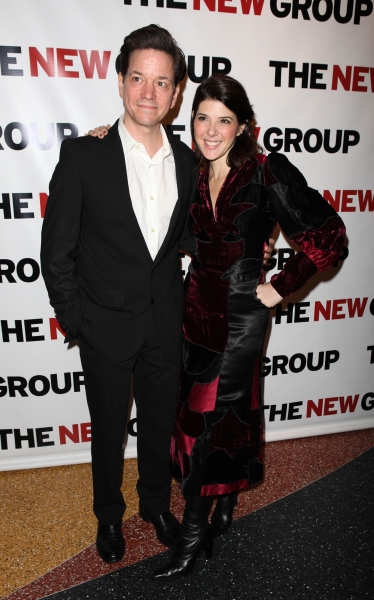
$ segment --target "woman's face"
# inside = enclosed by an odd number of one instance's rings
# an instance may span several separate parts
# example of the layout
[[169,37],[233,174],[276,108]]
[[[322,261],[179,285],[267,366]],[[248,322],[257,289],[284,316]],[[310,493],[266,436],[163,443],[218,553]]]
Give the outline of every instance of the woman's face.
[[233,145],[237,136],[243,131],[245,125],[239,125],[236,115],[221,102],[214,100],[204,100],[199,105],[194,118],[194,135],[196,143],[205,158],[210,161],[218,161],[226,164],[226,157]]

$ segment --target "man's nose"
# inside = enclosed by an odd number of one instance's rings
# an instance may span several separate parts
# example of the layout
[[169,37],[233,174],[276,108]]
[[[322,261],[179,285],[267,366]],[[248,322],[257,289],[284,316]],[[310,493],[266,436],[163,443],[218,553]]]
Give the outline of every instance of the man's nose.
[[142,94],[143,97],[150,100],[155,98],[155,88],[152,82],[150,82],[146,81],[143,87]]

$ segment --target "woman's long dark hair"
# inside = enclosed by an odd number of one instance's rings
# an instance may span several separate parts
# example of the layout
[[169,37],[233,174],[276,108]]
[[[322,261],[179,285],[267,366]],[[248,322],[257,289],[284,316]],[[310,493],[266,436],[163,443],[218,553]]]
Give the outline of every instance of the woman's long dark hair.
[[227,163],[229,167],[239,167],[248,159],[262,152],[262,148],[259,145],[254,134],[254,129],[256,124],[254,112],[244,88],[238,81],[231,77],[226,75],[213,75],[200,84],[196,91],[192,107],[191,124],[191,133],[195,148],[195,155],[199,165],[203,168],[207,167],[209,162],[203,155],[197,146],[194,135],[194,120],[201,102],[205,100],[215,100],[220,102],[236,115],[239,125],[245,125],[241,134],[237,136],[234,145],[230,150],[227,157]]

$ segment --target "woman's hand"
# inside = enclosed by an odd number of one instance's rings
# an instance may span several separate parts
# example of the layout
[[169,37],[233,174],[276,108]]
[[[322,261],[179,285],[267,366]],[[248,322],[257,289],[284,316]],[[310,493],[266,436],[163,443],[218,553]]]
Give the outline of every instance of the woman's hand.
[[271,308],[283,300],[283,299],[276,291],[270,283],[262,284],[257,286],[256,293],[257,297],[266,307]]
[[271,258],[275,243],[275,239],[271,238],[269,238],[269,245],[265,245],[264,248],[264,255],[263,262],[266,266],[268,264],[268,260]]
[[107,124],[106,126],[99,126],[92,130],[89,130],[89,132],[84,134],[84,136],[90,135],[90,136],[102,138],[107,135],[109,128],[110,130],[111,125]]

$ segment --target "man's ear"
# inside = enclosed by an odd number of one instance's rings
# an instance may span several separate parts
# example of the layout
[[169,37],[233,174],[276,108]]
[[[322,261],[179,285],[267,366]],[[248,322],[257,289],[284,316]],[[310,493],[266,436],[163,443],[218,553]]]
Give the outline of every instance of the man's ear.
[[119,94],[122,99],[123,97],[123,92],[124,78],[121,72],[120,74],[119,72],[118,77],[118,84]]
[[174,108],[178,96],[180,91],[180,85],[178,84],[175,89],[173,95],[170,107],[170,109]]

